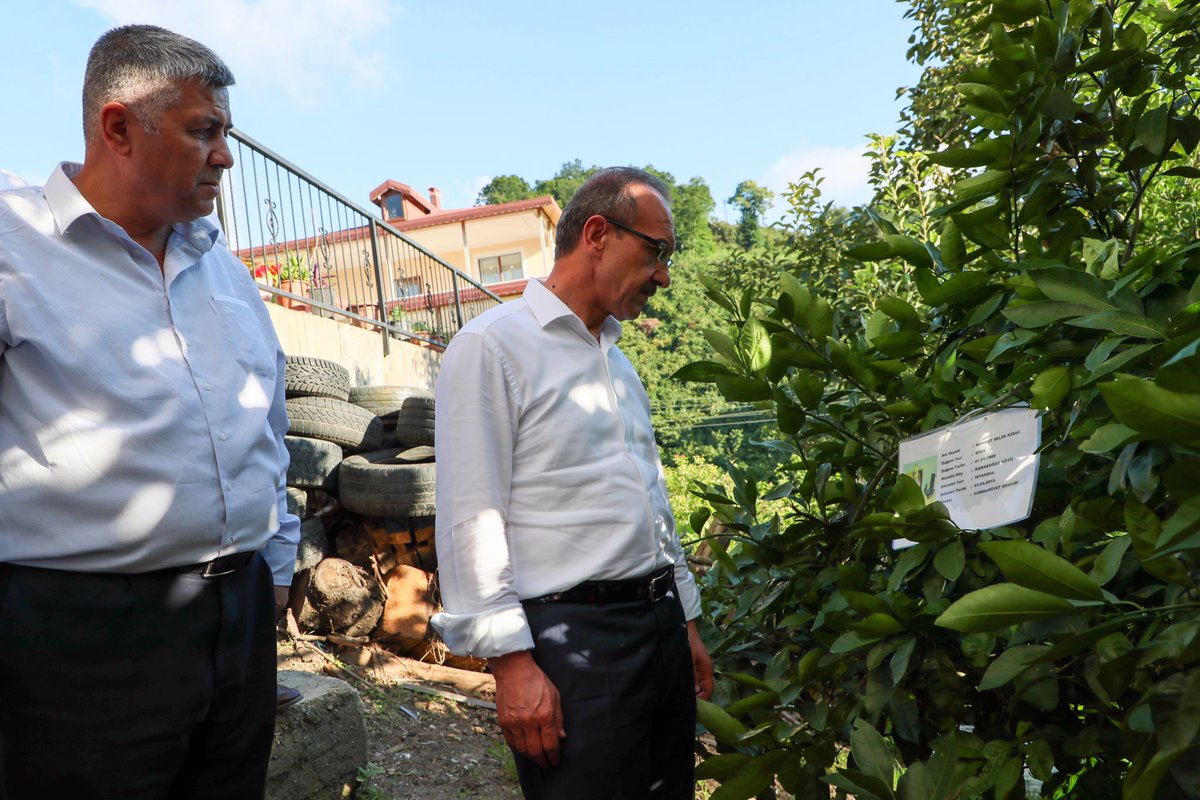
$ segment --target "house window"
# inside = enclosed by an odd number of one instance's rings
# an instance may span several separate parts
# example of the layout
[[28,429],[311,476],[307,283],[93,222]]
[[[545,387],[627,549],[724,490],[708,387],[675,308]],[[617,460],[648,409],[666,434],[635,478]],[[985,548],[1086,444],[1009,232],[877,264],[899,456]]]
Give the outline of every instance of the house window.
[[404,207],[403,196],[397,193],[393,193],[384,198],[385,219],[404,219]]
[[419,296],[422,292],[422,285],[419,277],[403,277],[395,279],[395,293],[396,297],[401,298]]
[[519,279],[524,277],[521,253],[512,253],[499,256],[482,257],[478,261],[482,283],[486,284]]

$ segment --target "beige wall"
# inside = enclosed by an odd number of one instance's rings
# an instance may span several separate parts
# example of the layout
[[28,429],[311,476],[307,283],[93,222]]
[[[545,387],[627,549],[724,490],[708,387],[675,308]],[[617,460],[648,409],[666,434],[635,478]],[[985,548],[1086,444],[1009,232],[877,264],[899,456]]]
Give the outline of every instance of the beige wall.
[[463,221],[405,231],[405,235],[432,253],[476,280],[481,281],[478,258],[516,252],[522,255],[524,278],[543,277],[549,273],[554,258],[553,227],[544,213],[537,209],[520,212],[465,220],[466,240],[464,247]]
[[384,358],[382,338],[380,332],[354,327],[345,323],[283,308],[274,304],[266,305],[285,354],[314,357],[335,361],[348,369],[352,385],[397,385],[423,387],[432,390],[441,361],[441,351],[395,339],[390,339],[390,354]]

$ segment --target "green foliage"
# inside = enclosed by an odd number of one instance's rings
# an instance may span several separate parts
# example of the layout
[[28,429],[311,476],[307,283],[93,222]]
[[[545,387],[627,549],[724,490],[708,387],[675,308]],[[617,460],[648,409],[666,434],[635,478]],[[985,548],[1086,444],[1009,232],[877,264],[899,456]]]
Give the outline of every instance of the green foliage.
[[494,205],[526,199],[536,196],[535,192],[524,179],[516,175],[507,174],[497,176],[481,189],[475,205]]
[[552,195],[561,208],[565,208],[570,199],[582,184],[593,174],[600,169],[596,166],[584,168],[579,158],[569,162],[564,163],[557,174],[551,178],[539,180],[534,184],[534,195]]
[[[714,565],[705,577],[706,631],[719,667],[718,702],[700,715],[719,743],[700,771],[722,782],[723,797],[751,798],[775,782],[797,797],[829,797],[829,785],[860,798],[1024,798],[1026,770],[1041,783],[1043,797],[1196,797],[1200,756],[1200,328],[1200,245],[1187,201],[1196,193],[1200,1],[912,0],[918,54],[939,70],[911,96],[909,140],[873,138],[875,207],[839,216],[820,204],[816,175],[796,185],[782,239],[751,259],[749,281],[708,281],[704,293],[726,321],[706,335],[712,352],[676,373],[775,417],[779,437],[767,444],[785,463],[769,477],[739,468],[697,492],[708,505],[688,517],[709,532]],[[1042,409],[1044,450],[1031,518],[989,531],[962,531],[896,467],[898,441],[974,412],[1021,401]],[[926,121],[937,133],[912,147]]]
[[739,221],[737,227],[737,241],[742,248],[747,250],[763,242],[762,219],[770,208],[774,196],[773,192],[751,180],[743,180],[735,189],[734,193],[727,201],[739,211]]

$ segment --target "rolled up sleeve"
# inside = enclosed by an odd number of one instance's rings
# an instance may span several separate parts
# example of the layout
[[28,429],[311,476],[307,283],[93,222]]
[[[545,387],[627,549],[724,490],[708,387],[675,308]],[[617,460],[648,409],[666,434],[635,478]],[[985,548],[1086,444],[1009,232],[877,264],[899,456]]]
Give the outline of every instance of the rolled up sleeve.
[[515,587],[513,558],[507,523],[519,402],[511,375],[500,355],[481,336],[461,332],[447,348],[437,382],[435,432],[437,473],[436,502],[436,540],[443,611],[433,616],[432,623],[452,652],[480,657],[491,657],[533,648],[533,639]]

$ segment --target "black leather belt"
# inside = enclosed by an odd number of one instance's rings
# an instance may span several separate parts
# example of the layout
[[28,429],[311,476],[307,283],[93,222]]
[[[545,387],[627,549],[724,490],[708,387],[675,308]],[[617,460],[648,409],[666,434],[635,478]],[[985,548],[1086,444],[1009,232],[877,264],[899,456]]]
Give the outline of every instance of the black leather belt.
[[657,601],[666,596],[674,586],[673,575],[673,567],[668,566],[655,571],[647,576],[631,579],[585,581],[569,589],[522,601],[532,603],[568,603],[602,605],[604,604],[643,601]]
[[160,573],[194,573],[206,578],[218,577],[236,572],[248,564],[257,551],[235,553],[220,557],[204,563],[186,565],[159,570]]

